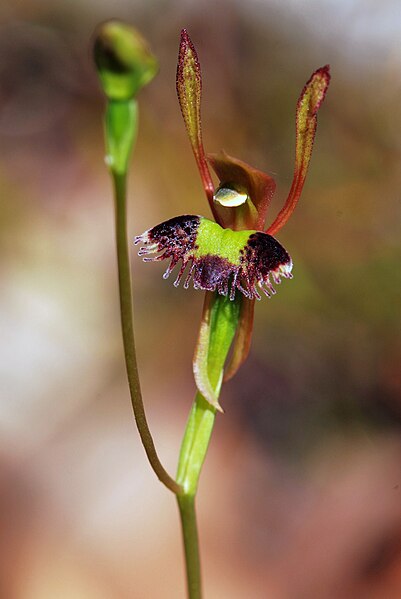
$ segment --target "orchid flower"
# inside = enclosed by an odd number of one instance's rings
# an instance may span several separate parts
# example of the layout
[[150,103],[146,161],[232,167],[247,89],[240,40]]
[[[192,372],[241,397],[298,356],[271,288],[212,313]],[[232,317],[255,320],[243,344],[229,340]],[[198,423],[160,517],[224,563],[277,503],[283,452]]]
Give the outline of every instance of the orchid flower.
[[[292,261],[290,255],[273,236],[279,232],[294,211],[301,194],[310,161],[317,123],[317,113],[323,101],[330,81],[329,65],[315,71],[303,88],[296,107],[296,139],[294,176],[288,196],[281,211],[269,226],[265,224],[267,212],[276,187],[274,180],[268,175],[225,153],[206,155],[203,147],[200,111],[202,83],[200,64],[195,48],[185,29],[181,33],[176,82],[180,106],[203,186],[214,220],[196,215],[186,215],[175,217],[149,229],[135,238],[135,244],[141,244],[138,254],[146,261],[171,260],[163,277],[168,277],[175,266],[181,263],[174,285],[178,286],[188,268],[184,281],[185,289],[192,282],[195,289],[221,294],[235,301],[242,294],[238,328],[231,357],[224,373],[224,380],[231,378],[246,358],[250,347],[255,300],[261,300],[260,290],[269,298],[276,293],[274,285],[279,284],[282,278],[292,278]],[[208,379],[206,359],[210,328],[209,308],[206,301],[194,362],[194,374],[198,389],[214,407],[219,408],[216,393]],[[210,164],[220,183],[215,187],[209,168]]]

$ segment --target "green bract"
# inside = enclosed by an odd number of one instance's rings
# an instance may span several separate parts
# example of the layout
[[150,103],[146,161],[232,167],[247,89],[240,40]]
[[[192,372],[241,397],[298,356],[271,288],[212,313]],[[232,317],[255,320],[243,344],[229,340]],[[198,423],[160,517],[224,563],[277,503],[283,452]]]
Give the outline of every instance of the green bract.
[[151,52],[145,40],[135,28],[117,21],[109,21],[99,27],[95,35],[94,50],[94,57],[103,89],[109,100],[127,100],[134,97],[142,87],[152,80],[158,70],[158,62]]

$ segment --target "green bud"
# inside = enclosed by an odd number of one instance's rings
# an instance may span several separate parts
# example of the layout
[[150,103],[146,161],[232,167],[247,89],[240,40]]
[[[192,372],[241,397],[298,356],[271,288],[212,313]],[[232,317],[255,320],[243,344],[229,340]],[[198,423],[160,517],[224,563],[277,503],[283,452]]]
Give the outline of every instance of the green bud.
[[96,31],[93,51],[95,62],[103,89],[109,100],[128,100],[134,97],[142,87],[151,81],[158,71],[158,62],[150,50],[146,41],[135,28],[113,19],[101,25]]

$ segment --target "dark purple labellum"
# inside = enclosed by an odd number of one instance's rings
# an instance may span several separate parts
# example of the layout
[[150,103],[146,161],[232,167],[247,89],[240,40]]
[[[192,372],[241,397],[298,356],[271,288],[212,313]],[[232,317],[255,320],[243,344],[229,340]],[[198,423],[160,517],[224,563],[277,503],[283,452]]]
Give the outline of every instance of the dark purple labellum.
[[280,276],[291,278],[292,261],[289,255],[277,240],[265,233],[256,231],[234,231],[230,229],[224,229],[218,224],[199,216],[187,215],[171,219],[152,228],[135,238],[135,244],[143,243],[139,251],[140,256],[159,253],[156,257],[145,257],[144,261],[156,261],[171,258],[170,264],[163,276],[167,278],[181,259],[181,266],[174,285],[178,286],[189,262],[191,264],[183,285],[187,289],[192,278],[195,289],[218,292],[223,295],[228,295],[233,300],[237,289],[250,299],[260,299],[258,288],[269,297],[276,292],[271,282],[280,283]]
[[228,293],[230,281],[232,293],[235,293],[235,287],[234,276],[236,279],[238,269],[225,258],[219,256],[207,254],[203,257],[196,260],[197,264],[193,276],[193,282],[194,288],[203,290],[212,291],[216,290],[221,294],[226,296]]

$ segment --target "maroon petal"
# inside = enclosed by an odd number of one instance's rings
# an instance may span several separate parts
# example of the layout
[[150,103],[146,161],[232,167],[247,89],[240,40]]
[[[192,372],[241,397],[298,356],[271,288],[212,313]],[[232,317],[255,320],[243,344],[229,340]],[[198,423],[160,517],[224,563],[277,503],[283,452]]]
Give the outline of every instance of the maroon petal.
[[246,360],[250,350],[253,327],[255,300],[243,297],[242,300],[237,332],[234,340],[232,352],[229,362],[225,369],[223,383],[231,379]]
[[296,115],[296,146],[295,167],[292,185],[287,199],[284,206],[274,221],[267,230],[268,233],[273,235],[283,227],[293,212],[300,197],[306,177],[313,147],[317,124],[317,113],[325,97],[330,81],[330,77],[329,66],[327,65],[314,72],[303,89],[297,104]]
[[214,217],[216,218],[215,209],[213,202],[214,186],[209,170],[205,156],[202,138],[201,119],[200,109],[201,105],[202,79],[200,65],[196,50],[186,30],[184,28],[181,33],[181,37],[177,67],[176,86],[179,103],[192,148],[206,195]]

